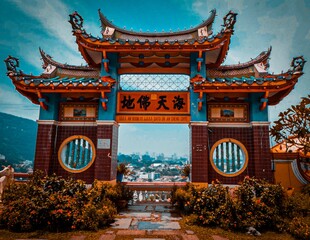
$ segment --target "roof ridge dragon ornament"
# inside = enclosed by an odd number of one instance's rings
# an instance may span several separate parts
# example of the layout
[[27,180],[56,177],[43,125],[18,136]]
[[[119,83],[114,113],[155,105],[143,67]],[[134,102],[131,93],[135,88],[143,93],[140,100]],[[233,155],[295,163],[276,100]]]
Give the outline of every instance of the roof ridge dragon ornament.
[[238,14],[232,11],[229,11],[223,19],[224,20],[224,24],[221,26],[225,27],[225,31],[230,30],[232,31],[236,22],[236,17]]
[[75,11],[71,14],[69,14],[70,19],[69,22],[70,23],[71,23],[73,30],[74,31],[79,30],[83,32],[84,32],[83,25],[83,21],[84,21],[81,15],[76,11]]
[[[19,59],[10,55],[9,55],[4,61],[6,65],[7,71],[7,75],[9,75],[11,73],[18,73],[17,68],[19,68]],[[20,73],[23,73],[21,72],[23,71],[19,70]]]

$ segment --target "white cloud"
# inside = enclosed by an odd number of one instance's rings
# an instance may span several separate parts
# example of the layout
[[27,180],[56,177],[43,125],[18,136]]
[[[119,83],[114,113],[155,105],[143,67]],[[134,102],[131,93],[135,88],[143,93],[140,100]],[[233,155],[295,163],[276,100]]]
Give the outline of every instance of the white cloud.
[[71,37],[71,31],[70,24],[63,24],[68,22],[68,13],[69,11],[67,6],[59,0],[55,0],[51,1],[47,0],[13,0],[11,1],[25,13],[31,17],[35,19],[40,23],[42,28],[44,28],[49,35],[55,36],[63,42],[68,47],[74,50]]
[[[43,35],[34,31],[30,31],[29,29],[21,29],[17,34],[25,40],[19,42],[16,47],[19,49],[18,53],[22,53],[21,55],[31,64],[37,68],[37,69],[41,67],[40,58],[38,50],[38,47],[42,47],[44,51],[54,57],[56,61],[76,65],[85,64],[85,62],[78,51],[77,45],[73,36],[72,36],[70,24],[68,22],[68,7],[59,0],[50,1],[46,0],[33,0],[25,2],[24,0],[12,0],[19,8],[29,16],[37,20],[45,31],[45,33],[52,37],[47,38]],[[13,31],[19,27],[17,26],[9,28]],[[92,24],[89,25],[93,28]],[[11,23],[15,25],[17,23]]]
[[249,1],[241,0],[233,0],[235,1],[227,0],[220,0],[222,1],[216,0],[194,0],[192,4],[192,9],[190,10],[193,10],[201,16],[205,18],[206,17],[208,17],[209,13],[212,9],[216,9],[218,17],[215,19],[220,21],[220,24],[222,24],[222,18],[231,10],[237,12],[238,14],[242,14],[242,13],[247,7],[247,2]]
[[[72,45],[76,48],[74,52],[65,45],[57,44],[57,40],[49,38],[47,40],[44,36],[21,30],[21,31],[14,35],[18,38],[23,39],[23,41],[17,41],[14,45],[14,50],[17,57],[20,58],[20,69],[23,70],[24,65],[23,60],[26,61],[34,67],[33,72],[36,75],[42,72],[42,64],[41,57],[39,51],[40,46],[45,52],[53,57],[55,61],[63,63],[67,63],[73,65],[80,65],[82,62],[85,66],[85,62],[82,57],[78,51],[77,46],[72,40]],[[1,40],[1,45],[10,48],[13,42]],[[14,29],[17,25],[12,23],[10,29]]]
[[295,16],[287,16],[275,17],[266,16],[258,18],[259,25],[258,35],[265,34],[273,37],[270,43],[271,46],[274,46],[272,53],[272,57],[275,61],[271,61],[271,70],[274,70],[276,72],[280,72],[285,66],[289,67],[288,63],[290,62],[291,58],[289,49],[293,48],[294,42],[294,38],[296,30],[298,26],[298,22]]
[[[38,105],[35,105],[16,91],[14,88],[3,84],[0,84],[0,106],[1,112],[18,116],[29,119],[36,120],[38,119],[39,112],[39,108]],[[18,111],[15,110],[18,109]]]
[[228,8],[229,9],[230,9],[234,11],[238,10],[239,15],[240,14],[244,13],[243,12],[246,8],[246,3],[249,1],[241,0],[237,1],[225,0],[226,4],[227,2]]
[[100,24],[96,22],[84,22],[84,28],[87,33],[90,34],[95,37],[101,37],[101,32],[100,34],[101,29]]
[[308,33],[307,33],[305,38],[308,40],[310,40],[310,31],[309,29]]

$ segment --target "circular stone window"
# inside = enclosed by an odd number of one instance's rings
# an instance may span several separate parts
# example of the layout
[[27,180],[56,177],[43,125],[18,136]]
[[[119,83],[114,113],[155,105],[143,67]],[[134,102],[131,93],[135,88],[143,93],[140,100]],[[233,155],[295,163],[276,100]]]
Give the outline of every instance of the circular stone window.
[[95,147],[92,141],[88,137],[79,135],[75,135],[68,138],[64,140],[59,149],[58,154],[58,158],[61,166],[66,170],[70,172],[77,173],[82,172],[86,170],[91,166],[95,159]]
[[244,145],[240,142],[234,139],[230,138],[226,138],[220,140],[215,143],[211,149],[210,155],[210,159],[212,167],[214,168],[216,172],[224,176],[229,177],[233,177],[238,175],[242,173],[246,169],[248,162],[248,154],[246,149]]

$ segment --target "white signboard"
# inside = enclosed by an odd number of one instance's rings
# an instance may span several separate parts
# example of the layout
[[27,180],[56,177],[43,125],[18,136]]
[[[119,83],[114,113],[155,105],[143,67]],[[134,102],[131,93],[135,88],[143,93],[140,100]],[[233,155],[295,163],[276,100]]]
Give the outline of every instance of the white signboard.
[[111,141],[110,139],[98,139],[97,142],[97,149],[110,149],[110,145]]

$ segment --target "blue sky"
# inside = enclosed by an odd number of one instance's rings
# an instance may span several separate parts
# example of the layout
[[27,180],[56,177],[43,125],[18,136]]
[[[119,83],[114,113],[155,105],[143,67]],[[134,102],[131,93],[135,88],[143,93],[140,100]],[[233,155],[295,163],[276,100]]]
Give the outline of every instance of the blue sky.
[[[78,11],[84,19],[84,26],[87,32],[95,36],[100,36],[100,25],[98,13],[98,8],[116,25],[139,31],[167,31],[188,28],[200,24],[202,20],[208,18],[210,10],[215,8],[218,12],[214,25],[214,33],[220,31],[223,17],[230,9],[238,13],[237,21],[229,52],[225,63],[229,64],[247,61],[255,57],[262,51],[267,50],[269,46],[273,46],[270,64],[270,72],[277,73],[288,70],[291,60],[295,56],[304,55],[309,62],[305,65],[304,74],[300,79],[295,88],[278,106],[269,108],[270,121],[274,121],[277,117],[278,113],[293,104],[297,104],[302,96],[310,94],[310,81],[309,77],[310,69],[310,0],[232,0],[157,0],[109,0],[90,0],[86,1],[68,0],[1,0],[0,5],[0,59],[4,59],[9,55],[20,58],[20,68],[27,73],[40,74],[42,70],[40,57],[38,49],[40,47],[57,61],[70,64],[85,64],[78,50],[68,22],[68,15],[74,11]],[[124,152],[156,152],[188,154],[188,125],[121,125],[120,130],[120,144],[119,151]],[[0,111],[35,120],[38,118],[38,107],[16,92],[12,83],[6,75],[5,63],[0,65]],[[147,145],[137,144],[137,140],[148,143]]]

